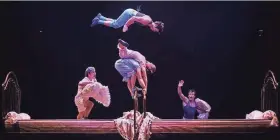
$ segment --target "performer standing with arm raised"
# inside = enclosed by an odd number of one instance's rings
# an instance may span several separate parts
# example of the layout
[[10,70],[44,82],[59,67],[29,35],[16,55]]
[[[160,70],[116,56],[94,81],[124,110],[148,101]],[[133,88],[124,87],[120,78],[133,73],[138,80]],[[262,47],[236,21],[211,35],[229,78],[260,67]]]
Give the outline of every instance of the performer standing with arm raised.
[[196,98],[196,91],[193,89],[189,90],[188,95],[188,97],[187,97],[183,95],[181,87],[183,86],[184,82],[183,80],[180,80],[178,84],[177,91],[181,100],[183,101],[183,106],[184,114],[183,119],[195,119],[195,117],[196,113],[200,114],[196,117],[199,119],[208,119],[211,109],[210,105],[206,102],[198,98]]

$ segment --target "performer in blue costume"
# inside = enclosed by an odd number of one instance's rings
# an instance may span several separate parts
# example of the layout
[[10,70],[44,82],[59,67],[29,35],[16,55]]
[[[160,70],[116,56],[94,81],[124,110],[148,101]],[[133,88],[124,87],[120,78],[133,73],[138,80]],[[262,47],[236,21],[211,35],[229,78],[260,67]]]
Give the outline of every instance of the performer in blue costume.
[[193,89],[189,90],[188,95],[188,97],[187,97],[183,95],[181,87],[183,86],[184,82],[183,80],[180,80],[178,86],[177,90],[180,98],[183,102],[183,106],[184,114],[183,119],[196,119],[196,114],[198,114],[197,118],[200,119],[208,119],[211,108],[209,104],[206,102],[198,98],[196,98],[196,91]]
[[127,86],[132,98],[133,98],[134,92],[133,93],[133,88],[135,88],[135,86],[137,75],[137,70],[140,71],[140,63],[133,59],[120,59],[115,62],[115,66],[116,70],[120,73],[123,78],[123,82],[127,82]]
[[[148,80],[147,79],[147,75],[146,70],[150,71],[151,74],[155,72],[156,70],[156,66],[152,63],[148,61],[138,52],[131,50],[126,49],[129,45],[128,43],[120,39],[118,40],[119,56],[122,58],[115,62],[115,67],[116,69],[120,74],[123,78],[123,82],[127,82],[127,86],[129,90],[132,97],[133,97],[134,91],[133,93],[133,89],[135,89],[136,77],[138,81],[142,88],[143,94],[147,95],[146,94]],[[142,61],[140,60],[144,61],[146,62],[140,62]],[[145,72],[142,71],[145,70]]]
[[139,9],[138,11],[130,8],[128,8],[116,19],[108,18],[101,15],[101,13],[97,13],[99,14],[92,20],[91,28],[92,27],[98,24],[105,25],[105,26],[115,28],[115,29],[123,27],[123,32],[125,32],[128,30],[129,26],[135,23],[137,23],[143,26],[146,26],[150,28],[153,32],[157,32],[159,33],[163,32],[164,27],[164,23],[160,21],[153,21],[151,17],[150,16],[139,12]]

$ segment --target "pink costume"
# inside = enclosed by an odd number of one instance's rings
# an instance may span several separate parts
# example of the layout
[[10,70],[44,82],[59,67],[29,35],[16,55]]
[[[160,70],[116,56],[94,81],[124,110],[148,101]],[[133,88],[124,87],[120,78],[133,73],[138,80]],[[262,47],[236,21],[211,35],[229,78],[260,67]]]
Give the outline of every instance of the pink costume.
[[103,106],[107,107],[110,105],[111,99],[108,87],[106,86],[104,86],[95,79],[91,80],[87,77],[84,78],[84,79],[79,82],[93,82],[84,86],[78,86],[78,91],[74,101],[76,106],[77,106],[79,112],[85,111],[86,107],[84,105],[84,101],[90,100],[89,99],[90,97],[94,98],[97,102],[103,104]]

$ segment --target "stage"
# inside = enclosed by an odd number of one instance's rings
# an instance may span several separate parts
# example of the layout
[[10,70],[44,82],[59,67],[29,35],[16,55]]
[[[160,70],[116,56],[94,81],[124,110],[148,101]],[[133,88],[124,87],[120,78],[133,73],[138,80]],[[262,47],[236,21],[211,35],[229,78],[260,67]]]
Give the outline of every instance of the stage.
[[[151,112],[146,112],[146,106],[143,100],[144,109],[143,113],[138,112],[138,99],[134,98],[134,110],[123,112],[123,115],[113,119],[88,119],[84,120],[70,119],[33,119],[32,117],[28,119],[17,119],[18,117],[13,118],[9,112],[14,110],[16,114],[20,113],[21,94],[20,90],[14,90],[18,92],[10,92],[8,90],[2,94],[4,98],[2,98],[3,104],[2,113],[2,117],[4,124],[4,130],[6,135],[23,134],[40,134],[38,135],[44,134],[48,135],[59,134],[65,135],[70,134],[102,134],[107,136],[116,134],[121,136],[125,139],[149,139],[152,135],[171,134],[248,134],[266,134],[275,127],[278,128],[278,120],[276,116],[271,119],[245,119],[245,113],[244,115],[244,119],[208,119],[204,120],[196,119],[192,120],[174,119],[164,119],[153,116]],[[261,110],[274,110],[275,112],[279,112],[278,107],[273,106],[272,102],[278,103],[277,98],[272,98],[263,92],[261,93]],[[18,85],[16,84],[12,84],[12,88]]]
[[[151,133],[263,133],[273,126],[270,126],[271,120],[256,120],[234,119],[220,119],[198,120],[192,120],[170,119],[152,120],[151,129]],[[15,124],[5,123],[6,132],[10,133],[62,133],[85,134],[101,134],[118,133],[114,120],[87,120],[65,119],[47,120],[41,119],[43,120],[37,119],[39,120],[23,120],[19,121]]]

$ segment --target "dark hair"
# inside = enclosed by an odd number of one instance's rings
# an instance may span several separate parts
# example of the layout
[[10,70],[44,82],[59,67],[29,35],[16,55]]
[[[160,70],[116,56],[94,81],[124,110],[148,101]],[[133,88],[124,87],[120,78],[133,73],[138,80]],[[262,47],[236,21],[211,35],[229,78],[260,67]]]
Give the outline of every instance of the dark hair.
[[148,61],[146,61],[146,63],[150,63],[152,66],[149,68],[147,68],[148,72],[150,73],[148,74],[153,74],[156,70],[156,66],[152,63]]
[[196,95],[196,93],[195,89],[189,89],[189,92],[194,92]]
[[160,21],[156,21],[154,22],[157,26],[156,27],[159,31],[159,33],[163,32],[164,28],[164,23]]
[[85,77],[87,77],[90,72],[95,72],[95,68],[93,67],[88,67],[85,72]]
[[123,40],[122,39],[118,39],[118,43],[119,43],[126,47],[129,47],[129,44]]

